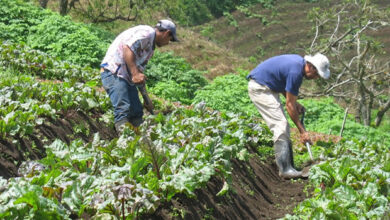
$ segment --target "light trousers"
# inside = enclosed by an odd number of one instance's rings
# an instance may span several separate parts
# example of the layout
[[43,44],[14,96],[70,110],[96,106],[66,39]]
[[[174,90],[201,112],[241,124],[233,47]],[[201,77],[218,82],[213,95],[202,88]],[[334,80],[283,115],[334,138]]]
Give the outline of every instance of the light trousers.
[[273,134],[273,141],[276,142],[276,140],[281,140],[290,141],[290,129],[285,113],[284,113],[282,104],[280,100],[279,93],[273,91],[266,86],[262,85],[251,79],[248,84],[248,90],[249,96],[252,101],[258,110],[265,122]]

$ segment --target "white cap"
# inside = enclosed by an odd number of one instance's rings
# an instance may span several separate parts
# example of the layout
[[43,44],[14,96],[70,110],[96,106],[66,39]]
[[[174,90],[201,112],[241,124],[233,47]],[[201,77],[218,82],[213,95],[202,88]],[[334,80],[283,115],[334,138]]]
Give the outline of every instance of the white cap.
[[308,62],[309,62],[315,66],[319,75],[324,79],[328,79],[330,76],[329,64],[330,65],[328,58],[324,55],[320,53],[318,53],[313,56],[309,55],[307,55],[303,58]]

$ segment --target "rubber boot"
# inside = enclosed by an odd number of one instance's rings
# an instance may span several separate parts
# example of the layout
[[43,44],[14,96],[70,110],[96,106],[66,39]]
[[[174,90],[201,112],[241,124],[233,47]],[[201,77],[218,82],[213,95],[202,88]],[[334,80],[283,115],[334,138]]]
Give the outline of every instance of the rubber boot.
[[279,176],[280,176],[285,179],[299,178],[303,177],[301,171],[296,171],[293,165],[293,161],[292,148],[290,142],[282,140],[277,140],[274,144],[275,155],[276,159],[276,163],[279,169]]
[[128,120],[127,119],[123,119],[115,123],[115,128],[118,135],[119,136],[123,131],[126,125],[127,122],[128,124]]
[[140,133],[139,126],[135,126],[126,119],[123,119],[115,123],[115,128],[117,132],[118,136],[119,136],[124,132],[122,131],[126,128],[124,127],[128,127],[132,130],[133,130],[136,135],[140,135]]

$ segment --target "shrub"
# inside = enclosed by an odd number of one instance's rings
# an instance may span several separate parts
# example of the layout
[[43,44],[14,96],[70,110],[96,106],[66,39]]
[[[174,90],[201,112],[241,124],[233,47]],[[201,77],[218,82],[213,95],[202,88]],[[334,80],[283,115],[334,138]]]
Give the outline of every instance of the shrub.
[[159,82],[153,87],[150,90],[152,93],[162,98],[173,101],[179,101],[184,104],[191,104],[192,100],[191,99],[188,91],[187,88],[182,86],[174,81],[170,80],[166,82]]
[[30,28],[30,34],[27,39],[27,44],[33,48],[48,52],[53,55],[67,60],[76,64],[88,64],[97,67],[104,56],[109,45],[107,42],[103,42],[96,36],[83,24],[75,23],[68,17],[61,17],[57,15],[53,15],[43,20],[41,24],[34,26]]
[[[336,135],[339,135],[343,121],[344,115],[345,110],[335,103],[333,98],[324,98],[322,99],[310,99],[300,100],[299,102],[303,104],[306,108],[305,121],[305,125],[307,129],[313,131],[323,133],[328,133]],[[350,139],[352,138],[363,139],[374,142],[384,143],[388,143],[390,140],[390,136],[389,134],[373,128],[355,122],[353,115],[349,114],[346,121],[343,133],[343,137]],[[293,124],[290,119],[290,124]]]
[[56,13],[35,6],[29,3],[17,0],[3,0],[0,6],[0,25],[1,31],[0,36],[0,40],[5,40],[17,43],[22,41],[27,43],[32,48],[41,50],[47,53],[69,61],[75,64],[83,65],[91,65],[97,67],[104,55],[113,37],[111,34],[106,34],[98,28],[91,25],[87,25],[71,21],[70,17],[63,17]]
[[[148,78],[147,82],[148,86],[152,87],[156,86],[158,82],[166,82],[165,87],[169,85],[180,85],[181,88],[185,88],[187,96],[182,98],[187,99],[193,99],[196,91],[206,85],[207,81],[203,75],[203,72],[196,70],[192,69],[191,65],[183,58],[173,56],[172,53],[160,53],[159,51],[155,51],[155,54],[146,68],[145,73]],[[175,82],[176,84],[171,83]]]
[[215,78],[213,82],[203,88],[195,93],[194,103],[198,103],[205,100],[207,106],[217,110],[224,111],[229,111],[238,113],[259,114],[250,99],[248,95],[247,84],[248,82],[246,78],[245,78],[249,71],[240,70],[240,75],[230,74],[226,75]]

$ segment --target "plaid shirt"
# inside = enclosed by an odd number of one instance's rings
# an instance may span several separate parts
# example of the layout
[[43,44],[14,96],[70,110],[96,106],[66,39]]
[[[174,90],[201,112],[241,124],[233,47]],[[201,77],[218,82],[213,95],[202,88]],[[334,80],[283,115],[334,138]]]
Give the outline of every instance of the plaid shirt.
[[119,34],[113,42],[108,49],[106,54],[101,64],[101,66],[113,73],[117,74],[117,76],[123,78],[132,84],[131,78],[127,71],[125,61],[123,55],[123,50],[125,46],[129,47],[133,51],[135,55],[135,60],[137,68],[142,72],[150,58],[153,56],[154,50],[155,31],[152,27],[145,25],[140,25],[129,29]]

